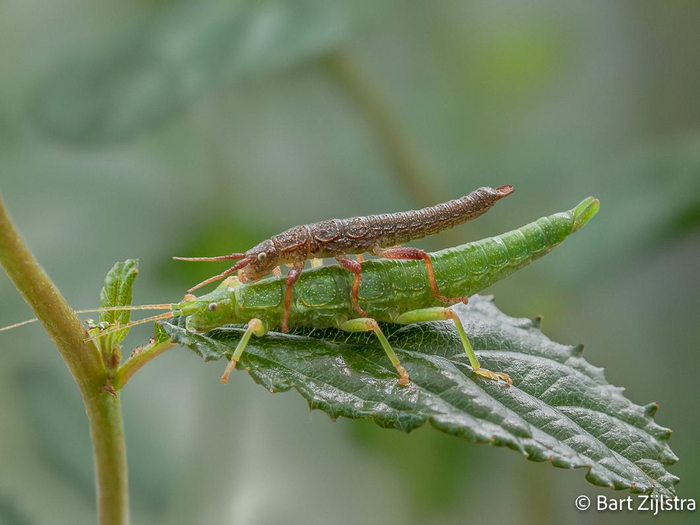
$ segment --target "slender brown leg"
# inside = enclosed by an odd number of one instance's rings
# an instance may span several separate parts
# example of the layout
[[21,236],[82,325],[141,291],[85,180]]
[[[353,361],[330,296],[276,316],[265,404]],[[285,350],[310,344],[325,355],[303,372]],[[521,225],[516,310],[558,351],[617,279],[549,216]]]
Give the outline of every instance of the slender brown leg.
[[292,292],[292,286],[297,281],[303,270],[303,261],[301,266],[295,264],[289,271],[286,277],[286,284],[282,325],[282,333],[288,333],[288,318],[291,306]]
[[467,303],[468,297],[447,298],[440,294],[435,277],[431,261],[428,253],[421,249],[410,247],[403,247],[399,246],[386,249],[378,250],[376,255],[391,259],[425,260],[429,283],[433,294],[439,301],[451,304],[462,302]]
[[360,263],[354,260],[346,258],[344,255],[338,255],[336,258],[341,266],[347,270],[354,273],[354,277],[351,294],[351,303],[353,307],[361,316],[366,317],[367,313],[359,306],[358,298],[361,272],[362,272],[362,267]]

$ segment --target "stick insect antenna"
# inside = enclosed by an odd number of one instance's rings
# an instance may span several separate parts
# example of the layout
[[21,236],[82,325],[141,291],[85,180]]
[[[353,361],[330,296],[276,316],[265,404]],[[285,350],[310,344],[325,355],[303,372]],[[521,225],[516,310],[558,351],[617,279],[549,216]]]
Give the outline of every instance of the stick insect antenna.
[[222,279],[244,267],[250,264],[251,260],[246,258],[238,262],[237,264],[225,271],[220,274],[207,279],[201,282],[188,290],[188,293],[191,293],[195,290],[208,284]]
[[38,321],[36,317],[31,319],[20,322],[7,326],[0,328],[0,332],[9,330],[28,324]]
[[124,325],[114,327],[99,333],[95,335],[84,340],[86,342],[94,340],[104,336],[118,331],[149,322],[164,319],[175,317],[173,312],[167,312],[165,313],[149,317],[139,320],[130,322]]
[[105,307],[89,309],[74,310],[75,313],[89,313],[104,312],[113,311],[130,310],[128,311],[137,310],[159,310],[157,309],[170,310],[173,305],[164,303],[162,304],[134,305]]
[[[88,309],[74,310],[74,313],[93,313],[114,311],[153,310],[159,310],[157,309],[170,310],[173,306],[169,304],[150,304],[148,305],[124,306],[105,307]],[[38,321],[37,317],[0,328],[0,332],[6,331],[15,328]]]
[[208,261],[231,260],[237,260],[242,259],[247,255],[244,253],[232,253],[234,254],[220,256],[206,257],[171,257],[175,260],[186,261]]

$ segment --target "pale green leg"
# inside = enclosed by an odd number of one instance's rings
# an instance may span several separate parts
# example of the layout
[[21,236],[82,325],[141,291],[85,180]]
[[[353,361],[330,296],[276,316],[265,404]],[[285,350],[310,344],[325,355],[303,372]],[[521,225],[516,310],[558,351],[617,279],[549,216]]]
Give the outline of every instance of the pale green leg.
[[419,309],[406,312],[400,315],[395,322],[399,324],[410,324],[418,322],[442,320],[452,320],[456,327],[460,338],[474,372],[478,375],[494,380],[504,380],[509,386],[513,382],[507,374],[498,372],[492,372],[481,367],[472,347],[458,315],[450,307],[430,307],[432,308]]
[[408,373],[401,363],[375,320],[370,318],[357,318],[345,322],[340,327],[341,330],[352,332],[356,332],[373,331],[376,335],[389,359],[399,374],[400,377],[398,381],[399,385],[403,386],[407,386],[410,381]]
[[256,337],[260,337],[266,334],[267,330],[263,322],[260,319],[254,318],[248,322],[247,328],[240,340],[221,378],[221,382],[226,385],[229,375],[235,367],[247,345],[251,336],[254,334]]

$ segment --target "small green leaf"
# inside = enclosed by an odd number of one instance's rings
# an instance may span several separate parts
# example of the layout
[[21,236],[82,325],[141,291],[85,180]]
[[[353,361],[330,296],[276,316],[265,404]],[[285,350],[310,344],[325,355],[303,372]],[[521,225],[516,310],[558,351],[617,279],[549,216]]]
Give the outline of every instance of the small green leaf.
[[[647,408],[634,404],[622,395],[622,389],[606,383],[602,369],[590,365],[581,355],[582,347],[562,345],[547,339],[533,320],[511,318],[499,311],[488,297],[472,296],[469,306],[455,306],[484,367],[509,374],[514,381],[511,387],[474,375],[451,322],[431,322],[405,326],[387,325],[383,327],[394,349],[411,376],[411,384],[405,388],[398,386],[396,373],[372,334],[350,334],[334,330],[300,330],[288,335],[273,333],[258,339],[252,338],[238,366],[247,369],[254,380],[274,393],[296,388],[312,407],[325,411],[331,417],[370,418],[380,426],[408,432],[427,423],[439,430],[472,442],[506,446],[534,461],[548,461],[560,468],[588,468],[586,479],[593,484],[640,493],[673,494],[678,478],[667,472],[666,467],[678,460],[667,444],[671,431],[656,424]],[[182,317],[161,325],[174,341],[191,349],[207,361],[230,355],[242,332],[241,327],[228,325],[200,335],[185,331]]]
[[[128,259],[124,262],[116,262],[105,278],[103,287],[100,293],[100,307],[127,306],[131,304],[133,283],[138,273],[138,259]],[[110,326],[125,325],[130,321],[130,310],[101,312],[100,317],[100,322],[109,324]],[[124,339],[130,330],[126,328],[97,340],[105,339],[101,345],[108,349],[112,348]]]

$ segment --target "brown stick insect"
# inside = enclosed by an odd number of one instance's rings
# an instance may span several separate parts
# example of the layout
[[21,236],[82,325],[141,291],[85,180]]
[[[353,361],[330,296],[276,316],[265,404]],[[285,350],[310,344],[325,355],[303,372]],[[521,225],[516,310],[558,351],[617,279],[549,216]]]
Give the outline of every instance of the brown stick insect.
[[[496,202],[514,191],[510,184],[496,188],[482,187],[461,198],[413,211],[374,215],[344,219],[332,219],[306,225],[297,226],[263,241],[246,252],[212,257],[173,257],[177,260],[199,261],[238,260],[236,264],[227,270],[192,287],[189,292],[226,277],[240,270],[240,279],[256,281],[273,272],[279,274],[279,264],[288,264],[291,268],[286,277],[282,331],[288,333],[288,318],[292,296],[292,287],[302,273],[306,260],[314,258],[334,257],[341,266],[354,274],[351,296],[352,307],[362,316],[367,316],[358,303],[358,296],[362,267],[360,263],[362,254],[369,253],[375,256],[393,259],[423,259],[426,265],[429,284],[433,294],[438,300],[450,304],[467,301],[467,297],[446,298],[439,292],[429,255],[422,249],[399,246],[404,243],[438,233],[478,217],[490,209]],[[347,258],[349,254],[358,255],[358,260]]]

